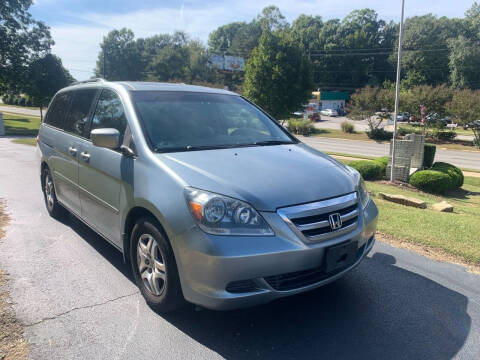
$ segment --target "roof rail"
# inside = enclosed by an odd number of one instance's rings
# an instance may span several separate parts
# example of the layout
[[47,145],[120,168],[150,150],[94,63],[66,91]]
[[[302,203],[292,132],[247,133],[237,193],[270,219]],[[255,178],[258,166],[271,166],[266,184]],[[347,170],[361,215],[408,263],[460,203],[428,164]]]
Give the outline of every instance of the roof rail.
[[71,84],[72,85],[84,84],[85,83],[98,82],[105,81],[105,79],[101,78],[94,78],[90,79],[82,81],[78,81]]

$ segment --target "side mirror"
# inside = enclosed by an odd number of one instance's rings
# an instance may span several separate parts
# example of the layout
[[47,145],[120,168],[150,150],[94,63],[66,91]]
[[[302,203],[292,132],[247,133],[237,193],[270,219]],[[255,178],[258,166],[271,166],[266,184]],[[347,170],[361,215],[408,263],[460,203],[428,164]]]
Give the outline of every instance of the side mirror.
[[102,128],[98,129],[95,129],[91,131],[90,137],[94,146],[107,148],[112,149],[118,149],[120,145],[120,134],[118,130],[113,128]]

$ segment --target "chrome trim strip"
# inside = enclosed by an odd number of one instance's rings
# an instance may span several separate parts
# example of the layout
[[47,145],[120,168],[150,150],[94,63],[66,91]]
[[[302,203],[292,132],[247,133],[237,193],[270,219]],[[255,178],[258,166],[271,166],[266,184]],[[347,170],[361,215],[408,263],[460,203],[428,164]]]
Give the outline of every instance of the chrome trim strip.
[[339,197],[316,202],[288,207],[281,208],[276,211],[281,212],[287,216],[292,219],[321,214],[348,207],[357,203],[358,201],[357,193],[355,192]]
[[316,222],[308,224],[301,225],[297,225],[298,229],[301,231],[310,230],[319,228],[328,227],[330,226],[329,221],[319,221],[321,222]]
[[333,231],[323,234],[316,235],[312,236],[306,236],[302,234],[305,237],[310,241],[314,241],[330,239],[330,238],[342,235],[348,233],[352,231],[358,226],[358,222],[356,222],[352,224],[338,230]]
[[351,212],[341,216],[342,223],[351,219],[357,216],[358,216],[358,210],[355,210]]

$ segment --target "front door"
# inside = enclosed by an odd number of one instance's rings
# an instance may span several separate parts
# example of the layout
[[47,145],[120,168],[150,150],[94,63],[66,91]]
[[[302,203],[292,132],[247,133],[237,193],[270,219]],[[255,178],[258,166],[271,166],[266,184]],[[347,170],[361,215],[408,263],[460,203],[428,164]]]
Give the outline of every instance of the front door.
[[[80,147],[79,158],[79,181],[81,210],[82,218],[99,232],[120,247],[122,246],[120,217],[121,163],[124,159],[123,155],[117,150],[97,147],[92,144],[90,140],[85,140]],[[104,89],[100,95],[91,123],[90,130],[101,128],[116,128],[120,133],[120,143],[122,143],[127,123],[122,102],[117,94],[111,90]]]

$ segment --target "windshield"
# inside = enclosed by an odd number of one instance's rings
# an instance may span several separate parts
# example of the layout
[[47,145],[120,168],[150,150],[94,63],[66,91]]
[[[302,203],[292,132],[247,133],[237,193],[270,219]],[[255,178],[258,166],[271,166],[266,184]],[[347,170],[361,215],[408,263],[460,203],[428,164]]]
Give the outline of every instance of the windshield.
[[147,136],[155,151],[159,152],[182,151],[266,145],[289,144],[295,141],[273,121],[261,111],[240,96],[207,93],[181,92],[147,91],[135,91],[132,95]]

